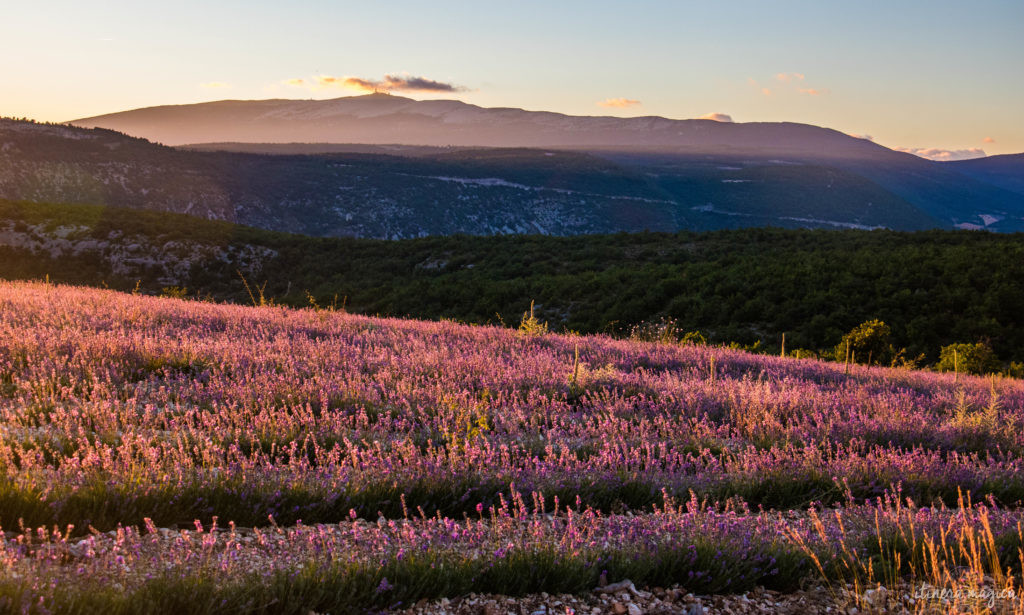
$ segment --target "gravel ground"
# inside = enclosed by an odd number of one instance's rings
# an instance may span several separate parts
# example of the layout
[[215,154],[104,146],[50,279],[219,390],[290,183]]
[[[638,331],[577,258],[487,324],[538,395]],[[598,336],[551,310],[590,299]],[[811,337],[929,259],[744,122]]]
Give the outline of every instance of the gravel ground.
[[[422,600],[411,608],[397,611],[401,615],[619,615],[675,614],[686,615],[753,615],[758,614],[807,615],[822,614],[847,615],[961,613],[1022,613],[1021,601],[1013,596],[1003,596],[991,601],[989,597],[950,599],[937,598],[926,600],[915,599],[916,590],[908,585],[902,585],[893,591],[881,586],[857,593],[852,586],[830,588],[822,586],[786,593],[758,588],[739,595],[695,595],[678,586],[637,590],[628,580],[607,586],[585,595],[549,595],[545,593],[514,598],[506,596],[473,594],[459,599],[431,601]],[[920,588],[927,592],[932,588],[926,585]]]
[[598,615],[602,614],[623,615],[669,614],[698,615],[722,613],[735,615],[761,613],[794,614],[843,613],[836,600],[826,588],[820,588],[784,594],[760,588],[740,595],[695,596],[679,586],[636,591],[628,582],[615,584],[586,595],[549,595],[545,593],[515,598],[492,595],[470,595],[460,599],[420,602],[408,609],[398,611],[403,615]]

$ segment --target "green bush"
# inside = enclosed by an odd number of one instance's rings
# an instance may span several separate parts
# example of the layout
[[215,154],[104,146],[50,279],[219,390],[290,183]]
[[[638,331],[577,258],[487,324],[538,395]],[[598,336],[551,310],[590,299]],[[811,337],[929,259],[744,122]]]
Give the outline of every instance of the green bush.
[[548,325],[536,317],[534,311],[534,302],[531,301],[529,312],[524,312],[518,330],[521,335],[528,337],[538,337],[548,334]]
[[847,349],[849,350],[849,361],[866,364],[878,364],[888,360],[890,353],[891,328],[879,319],[872,319],[859,325],[843,336],[842,340],[835,350],[835,355],[838,360],[845,360]]
[[935,366],[937,370],[942,372],[957,371],[961,373],[982,375],[996,372],[1000,370],[1001,365],[990,346],[984,342],[977,343],[957,343],[943,346],[940,353],[940,360]]
[[798,348],[791,351],[787,352],[786,356],[799,359],[805,359],[809,358],[813,359],[818,358],[818,354],[814,351],[809,349],[802,348]]
[[162,287],[160,296],[164,297],[180,299],[185,299],[187,296],[187,287],[172,286]]

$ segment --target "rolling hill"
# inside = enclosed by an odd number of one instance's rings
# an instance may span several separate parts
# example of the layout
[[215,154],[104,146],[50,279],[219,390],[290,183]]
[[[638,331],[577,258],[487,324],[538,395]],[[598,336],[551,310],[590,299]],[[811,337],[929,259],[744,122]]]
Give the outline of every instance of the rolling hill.
[[[45,202],[88,203],[183,213],[270,229],[319,236],[349,236],[394,239],[433,235],[546,234],[550,235],[754,227],[885,228],[908,230],[961,227],[1007,230],[1022,228],[1024,197],[940,165],[827,130],[804,126],[793,129],[814,136],[808,140],[795,139],[804,153],[786,156],[766,150],[725,153],[692,153],[621,146],[575,151],[558,148],[503,148],[364,145],[235,144],[246,151],[210,151],[209,147],[170,148],[109,130],[4,120],[0,122],[0,198]],[[833,142],[851,157],[813,157],[809,143]],[[389,103],[393,97],[371,97],[366,104]],[[719,131],[719,124],[700,120],[695,125]],[[771,130],[790,130],[790,125],[776,125]]]
[[1024,194],[1024,154],[1009,154],[945,163],[945,165],[958,172],[969,177],[992,184],[1004,189],[1020,194]]
[[[1010,231],[1024,228],[1024,199],[1011,178],[1009,185],[992,173],[968,173],[826,128],[798,123],[739,123],[647,117],[628,118],[577,116],[508,108],[485,108],[454,100],[419,101],[385,93],[325,100],[222,101],[189,105],[153,107],[76,120],[73,125],[111,129],[173,145],[219,142],[221,148],[294,153],[321,153],[341,150],[340,144],[400,145],[387,153],[420,155],[422,147],[531,148],[583,151],[620,162],[627,157],[644,164],[637,171],[647,177],[681,165],[687,178],[702,167],[712,172],[699,177],[703,183],[728,182],[711,191],[703,188],[674,195],[689,215],[676,215],[676,222],[688,228],[805,224],[825,226],[883,226],[906,229],[942,226]],[[717,177],[723,169],[773,168],[782,165],[810,167],[808,175],[787,172],[779,187],[778,174],[768,171],[764,185],[742,186],[746,177]],[[869,188],[842,181],[840,191],[833,180],[840,171],[875,185]],[[908,204],[924,217],[911,221],[904,210]],[[645,167],[653,162],[657,172]]]

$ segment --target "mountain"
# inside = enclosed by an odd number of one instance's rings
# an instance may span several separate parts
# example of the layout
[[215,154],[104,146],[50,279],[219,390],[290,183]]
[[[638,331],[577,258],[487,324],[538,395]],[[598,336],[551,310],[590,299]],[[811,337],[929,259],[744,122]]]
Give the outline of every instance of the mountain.
[[[0,197],[24,200],[99,204],[184,213],[264,228],[320,236],[349,236],[393,239],[447,234],[574,234],[753,227],[887,228],[903,230],[962,227],[1012,231],[1024,228],[1024,196],[945,166],[828,129],[798,124],[726,124],[712,121],[641,118],[578,117],[505,109],[484,109],[456,101],[417,101],[383,94],[326,101],[232,101],[118,113],[119,121],[168,118],[189,141],[205,126],[220,128],[227,139],[242,117],[251,134],[263,137],[266,125],[289,128],[288,139],[320,125],[322,137],[335,138],[348,125],[350,138],[408,138],[404,144],[258,143],[219,143],[220,152],[198,143],[175,149],[110,130],[0,120]],[[525,143],[535,147],[438,146],[439,134],[450,140],[480,140],[487,146]],[[114,128],[138,131],[143,129],[114,121]],[[395,125],[410,128],[403,136],[393,132]]]
[[[934,227],[986,228],[993,230],[1024,230],[1024,195],[989,174],[971,174],[826,128],[796,123],[727,123],[708,120],[677,120],[660,117],[585,117],[507,108],[485,108],[454,100],[419,101],[383,93],[326,100],[295,100],[227,101],[147,108],[76,120],[71,124],[87,127],[103,127],[173,145],[210,149],[202,143],[216,143],[223,149],[280,153],[375,152],[419,157],[433,148],[524,148],[580,151],[611,160],[645,177],[666,176],[670,195],[681,207],[673,222],[691,228],[802,224],[828,226],[883,226],[908,229]],[[745,177],[730,177],[721,171],[746,170]],[[844,195],[836,196],[836,178],[841,178]],[[765,178],[760,184],[749,176]],[[795,167],[780,173],[781,166]]]
[[982,158],[942,163],[946,166],[964,175],[1002,188],[1020,194],[1024,194],[1024,154],[1013,154],[1009,155],[998,155]]
[[489,149],[481,159],[438,156],[420,159],[364,154],[317,156],[279,156],[177,150],[107,130],[0,120],[0,198],[45,202],[95,204],[182,213],[265,228],[317,236],[350,236],[394,239],[430,235],[531,233],[561,235],[606,232],[679,229],[690,225],[681,207],[648,179],[601,158],[572,152],[505,151],[497,156]]
[[444,146],[553,148],[574,149],[634,149],[705,153],[768,152],[774,155],[810,155],[821,158],[840,157],[871,157],[888,151],[885,147],[829,129],[794,123],[727,123],[708,120],[676,120],[653,116],[632,118],[577,116],[509,108],[485,108],[454,100],[415,100],[385,93],[325,100],[298,100],[222,101],[196,104],[153,107],[69,121],[79,127],[104,127],[170,145],[216,142],[264,143],[345,143]]
[[347,236],[395,239],[429,235],[530,233],[558,235],[617,232],[695,230],[757,226],[915,229],[948,226],[864,178],[830,167],[759,160],[741,162],[704,156],[685,164],[673,157],[671,166],[563,150],[489,149],[440,150],[411,157],[361,153],[318,155],[274,155],[178,150],[111,131],[0,120],[0,197],[41,202],[90,203],[181,213],[315,236]]

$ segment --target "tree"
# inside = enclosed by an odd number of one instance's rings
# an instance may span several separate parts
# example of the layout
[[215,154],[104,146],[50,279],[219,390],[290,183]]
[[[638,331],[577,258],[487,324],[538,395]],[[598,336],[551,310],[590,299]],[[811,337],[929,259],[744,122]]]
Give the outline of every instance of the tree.
[[859,325],[843,336],[842,340],[835,350],[835,355],[838,360],[843,360],[849,350],[849,361],[867,364],[876,364],[887,360],[890,349],[891,328],[881,320],[873,319]]
[[936,369],[943,372],[954,371],[961,373],[982,375],[997,372],[1001,366],[991,347],[985,342],[972,343],[955,343],[942,347],[939,361],[936,365]]

